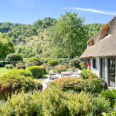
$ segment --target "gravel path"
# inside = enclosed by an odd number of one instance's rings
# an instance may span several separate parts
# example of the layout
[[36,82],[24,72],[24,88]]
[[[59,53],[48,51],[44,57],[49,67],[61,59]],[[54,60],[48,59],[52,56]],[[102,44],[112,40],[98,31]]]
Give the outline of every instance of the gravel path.
[[[44,90],[47,86],[48,83],[54,81],[50,79],[49,78],[49,74],[48,76],[44,81],[42,84],[43,85],[43,89],[41,90]],[[57,76],[60,78],[61,78],[61,75]]]

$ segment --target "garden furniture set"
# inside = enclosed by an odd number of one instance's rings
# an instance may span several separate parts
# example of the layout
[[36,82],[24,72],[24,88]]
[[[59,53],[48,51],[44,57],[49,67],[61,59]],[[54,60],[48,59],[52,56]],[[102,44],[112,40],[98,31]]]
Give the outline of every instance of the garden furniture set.
[[[71,72],[73,73],[69,72],[61,72],[61,78],[64,77],[74,77],[81,78],[82,76],[82,72],[83,71],[79,70],[76,72]],[[50,69],[49,75],[49,79],[54,79],[59,78],[59,75],[55,73],[51,70]]]

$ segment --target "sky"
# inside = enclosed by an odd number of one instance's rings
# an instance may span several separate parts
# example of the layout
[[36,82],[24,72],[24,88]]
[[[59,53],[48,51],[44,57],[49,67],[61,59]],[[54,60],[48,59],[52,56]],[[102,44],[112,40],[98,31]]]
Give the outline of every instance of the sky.
[[46,17],[50,17],[52,18],[59,19],[61,14],[65,14],[65,11],[70,12],[71,10],[72,14],[74,12],[78,13],[78,17],[85,17],[85,24],[100,23],[106,23],[112,19],[116,14],[116,0],[1,0],[0,3],[0,22],[8,22],[19,23],[28,24],[32,24],[39,19],[43,19]]

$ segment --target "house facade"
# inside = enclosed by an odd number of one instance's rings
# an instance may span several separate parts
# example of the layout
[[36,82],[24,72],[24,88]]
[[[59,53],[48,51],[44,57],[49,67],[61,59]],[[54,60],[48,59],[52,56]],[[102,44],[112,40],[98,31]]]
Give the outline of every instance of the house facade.
[[80,57],[81,58],[85,58],[86,66],[87,68],[87,64],[90,63],[91,65],[90,67],[93,72],[98,75],[102,78],[107,82],[108,86],[116,87],[116,15],[115,17],[102,27],[93,37],[89,39],[87,43],[87,47],[86,49]]

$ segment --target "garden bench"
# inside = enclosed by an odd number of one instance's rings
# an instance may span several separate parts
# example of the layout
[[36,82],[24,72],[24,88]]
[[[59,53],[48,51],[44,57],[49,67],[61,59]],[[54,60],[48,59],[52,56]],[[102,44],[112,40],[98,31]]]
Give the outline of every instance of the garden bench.
[[58,74],[56,74],[51,70],[50,69],[49,75],[49,79],[54,79],[58,78]]
[[71,74],[71,72],[61,72],[61,78],[65,76],[70,76]]

